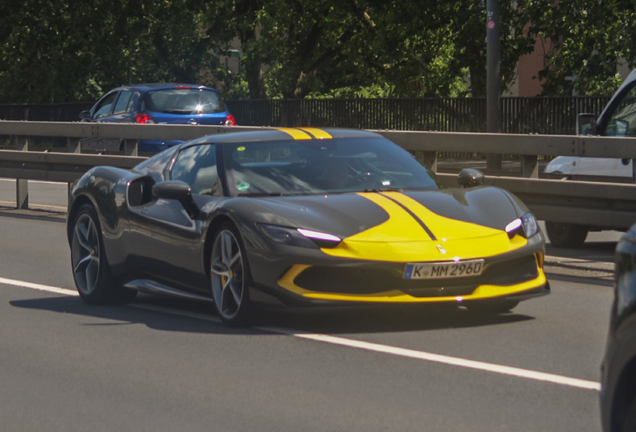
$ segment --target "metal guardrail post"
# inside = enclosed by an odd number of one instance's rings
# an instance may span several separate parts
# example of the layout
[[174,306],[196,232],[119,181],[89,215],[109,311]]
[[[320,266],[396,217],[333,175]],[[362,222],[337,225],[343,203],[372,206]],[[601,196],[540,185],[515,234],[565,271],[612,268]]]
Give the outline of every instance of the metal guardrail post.
[[[16,181],[16,208],[21,209],[28,209],[29,204],[28,199],[28,180],[17,178]],[[15,136],[14,139],[16,150],[23,151],[28,151],[28,145],[29,139],[26,137]]]
[[522,177],[533,178],[538,178],[539,174],[538,157],[535,155],[521,155],[521,173]]
[[[68,149],[69,153],[77,153],[77,154],[81,153],[81,140],[78,138],[71,138],[67,138]],[[67,215],[72,202],[72,195],[73,183],[68,181],[67,186]]]
[[124,142],[124,154],[128,156],[138,156],[138,140],[130,139],[125,139]]
[[437,173],[437,152],[435,151],[424,151],[423,156],[420,161],[421,163],[434,173]]

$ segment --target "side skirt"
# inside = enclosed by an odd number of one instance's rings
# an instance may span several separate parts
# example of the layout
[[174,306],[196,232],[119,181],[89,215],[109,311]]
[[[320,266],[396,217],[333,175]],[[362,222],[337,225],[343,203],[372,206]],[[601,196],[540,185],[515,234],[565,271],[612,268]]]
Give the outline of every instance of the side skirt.
[[206,297],[178,290],[151,280],[142,279],[138,279],[127,283],[124,286],[128,288],[135,289],[141,292],[158,295],[166,295],[179,297],[189,299],[211,302],[213,301],[212,297]]

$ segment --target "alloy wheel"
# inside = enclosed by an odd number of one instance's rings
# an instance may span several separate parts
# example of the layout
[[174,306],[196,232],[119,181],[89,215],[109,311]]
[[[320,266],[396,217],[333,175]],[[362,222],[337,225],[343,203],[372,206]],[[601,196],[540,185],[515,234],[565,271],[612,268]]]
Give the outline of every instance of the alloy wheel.
[[78,289],[84,294],[91,294],[97,285],[101,261],[100,256],[100,239],[97,227],[95,223],[89,214],[85,213],[78,217],[74,228],[72,244],[72,259],[74,275]]
[[214,241],[211,259],[211,273],[213,298],[218,312],[224,320],[231,320],[237,316],[241,309],[244,298],[244,268],[243,259],[238,241],[234,233],[228,229],[223,229],[217,235]]

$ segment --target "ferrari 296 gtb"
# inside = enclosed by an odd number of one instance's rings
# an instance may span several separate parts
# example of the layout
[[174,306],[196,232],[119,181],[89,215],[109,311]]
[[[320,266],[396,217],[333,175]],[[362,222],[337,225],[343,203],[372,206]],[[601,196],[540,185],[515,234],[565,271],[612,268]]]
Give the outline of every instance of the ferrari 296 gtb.
[[68,238],[71,250],[73,275],[81,298],[91,304],[132,301],[138,291],[176,295],[212,301],[222,321],[237,326],[248,322],[255,305],[284,306],[444,303],[497,312],[509,311],[520,301],[550,293],[544,270],[544,237],[535,219],[522,202],[506,190],[479,185],[484,177],[469,171],[460,173],[461,188],[441,188],[435,177],[408,152],[379,135],[364,131],[306,128],[285,128],[208,136],[181,144],[154,156],[130,170],[102,166],[91,169],[77,182],[68,216]]

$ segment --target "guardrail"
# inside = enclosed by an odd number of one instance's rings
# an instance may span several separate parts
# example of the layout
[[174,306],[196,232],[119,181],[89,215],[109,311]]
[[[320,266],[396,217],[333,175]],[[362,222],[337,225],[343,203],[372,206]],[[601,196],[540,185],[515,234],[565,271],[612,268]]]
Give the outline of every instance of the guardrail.
[[[437,173],[437,153],[444,151],[499,154],[518,154],[521,162],[520,176],[487,176],[486,183],[509,190],[522,199],[539,219],[560,222],[578,223],[605,228],[625,229],[636,221],[636,184],[538,179],[538,155],[556,156],[561,155],[636,159],[636,139],[599,137],[436,132],[408,131],[375,131],[408,150],[419,152],[421,161]],[[18,208],[28,208],[28,179],[72,182],[93,166],[108,165],[129,169],[144,159],[137,156],[136,139],[190,139],[206,135],[265,129],[257,127],[229,127],[92,123],[24,122],[0,121],[0,135],[12,136],[18,150],[0,150],[0,177],[18,179],[16,194]],[[126,143],[126,156],[80,154],[80,138],[122,138]],[[35,136],[64,137],[68,139],[70,153],[28,152],[28,139]],[[455,183],[453,174],[436,173],[445,184]]]

